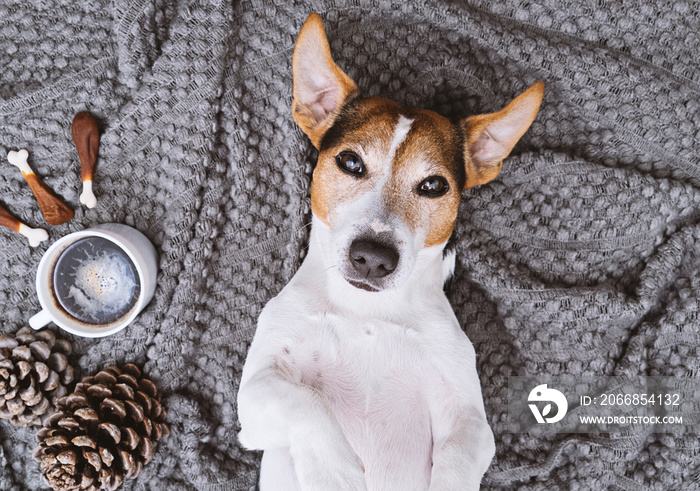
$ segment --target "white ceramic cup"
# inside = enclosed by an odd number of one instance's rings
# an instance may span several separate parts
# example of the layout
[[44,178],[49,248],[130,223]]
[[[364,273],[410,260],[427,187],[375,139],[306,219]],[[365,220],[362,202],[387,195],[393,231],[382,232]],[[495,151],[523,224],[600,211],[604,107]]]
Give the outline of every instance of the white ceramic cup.
[[[38,267],[36,279],[37,296],[43,310],[31,317],[29,324],[34,329],[39,329],[51,322],[68,332],[79,336],[90,337],[104,337],[115,333],[123,329],[132,322],[151,300],[154,294],[156,283],[158,257],[155,248],[145,235],[131,227],[116,223],[105,223],[89,229],[73,233],[63,237],[50,246],[43,256]],[[136,302],[129,312],[119,319],[109,324],[89,324],[73,317],[60,306],[53,292],[53,276],[56,263],[66,248],[78,240],[90,237],[100,237],[108,240],[115,244],[127,254],[137,270],[140,292]]]

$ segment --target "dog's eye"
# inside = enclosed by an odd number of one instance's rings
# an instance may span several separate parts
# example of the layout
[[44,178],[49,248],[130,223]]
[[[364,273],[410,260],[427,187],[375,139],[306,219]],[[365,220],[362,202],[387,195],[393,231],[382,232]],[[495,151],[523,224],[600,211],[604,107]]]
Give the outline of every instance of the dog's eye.
[[449,185],[445,178],[438,176],[430,176],[421,182],[418,187],[418,194],[429,197],[438,197],[444,195],[449,189]]
[[336,156],[336,162],[339,168],[343,171],[356,177],[362,176],[365,172],[365,167],[361,158],[353,152],[345,151]]

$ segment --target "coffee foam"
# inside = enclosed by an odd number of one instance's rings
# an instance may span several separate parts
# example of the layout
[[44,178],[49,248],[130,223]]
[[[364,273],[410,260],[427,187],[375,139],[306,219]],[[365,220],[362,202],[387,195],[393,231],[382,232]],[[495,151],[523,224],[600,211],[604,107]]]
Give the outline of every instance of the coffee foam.
[[137,284],[134,280],[130,266],[123,258],[116,254],[103,251],[99,256],[83,260],[74,270],[74,278],[75,284],[69,288],[69,295],[80,309],[83,316],[98,321],[112,317],[129,304],[134,295]]

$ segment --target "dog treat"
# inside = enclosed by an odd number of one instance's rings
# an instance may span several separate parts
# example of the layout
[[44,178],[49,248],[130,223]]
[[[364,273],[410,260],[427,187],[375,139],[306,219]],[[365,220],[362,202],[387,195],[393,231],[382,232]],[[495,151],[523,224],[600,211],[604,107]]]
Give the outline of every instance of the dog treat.
[[59,225],[68,221],[73,218],[73,210],[69,208],[66,204],[53,194],[50,188],[37,177],[27,163],[28,152],[25,148],[18,151],[10,151],[7,156],[9,162],[19,168],[35,196],[47,222],[52,225]]
[[45,229],[37,228],[35,229],[27,226],[14,217],[7,209],[0,205],[0,225],[8,228],[23,235],[28,239],[30,246],[35,247],[48,238],[48,234]]
[[83,184],[83,190],[80,196],[80,202],[90,208],[95,208],[97,200],[92,190],[92,184],[96,160],[99,147],[99,130],[97,122],[93,116],[86,112],[79,112],[73,119],[71,130],[71,134],[76,147],[81,164],[81,177]]

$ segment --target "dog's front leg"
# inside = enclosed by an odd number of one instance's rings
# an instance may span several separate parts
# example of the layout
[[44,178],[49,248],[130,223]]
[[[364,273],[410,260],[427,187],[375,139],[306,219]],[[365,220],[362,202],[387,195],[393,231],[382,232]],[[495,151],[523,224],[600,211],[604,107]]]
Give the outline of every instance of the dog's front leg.
[[277,448],[288,448],[294,462],[294,467],[301,490],[365,490],[366,486],[362,463],[349,443],[331,410],[325,396],[312,387],[286,379],[274,368],[270,367],[255,374],[240,388],[238,396],[238,413],[242,428],[238,439],[246,448],[261,450]]
[[488,468],[495,453],[495,444],[492,431],[483,415],[474,408],[466,408],[458,415],[449,415],[442,413],[433,423],[434,439],[433,464],[429,491],[472,490],[479,490],[481,479]]

